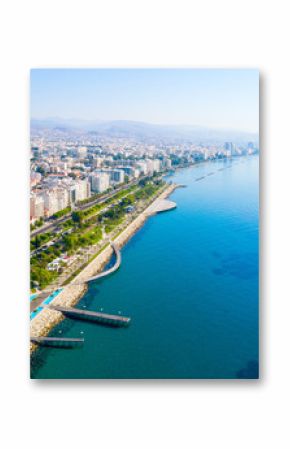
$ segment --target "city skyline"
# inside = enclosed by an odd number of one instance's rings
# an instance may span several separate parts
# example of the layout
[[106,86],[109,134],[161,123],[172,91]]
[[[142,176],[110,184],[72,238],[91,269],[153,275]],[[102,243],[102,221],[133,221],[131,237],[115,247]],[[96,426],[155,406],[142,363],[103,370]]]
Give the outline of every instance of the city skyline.
[[42,120],[52,118],[91,121],[132,121],[174,126],[197,126],[215,129],[225,129],[258,133],[259,129],[259,71],[254,69],[90,69],[32,69],[31,74],[31,117]]
[[[252,70],[143,70],[57,70],[32,70],[31,81],[30,161],[30,330],[31,378],[162,379],[257,379],[259,375],[258,318],[259,254],[259,136],[257,131],[259,106],[259,72]],[[63,353],[64,348],[79,349]]]

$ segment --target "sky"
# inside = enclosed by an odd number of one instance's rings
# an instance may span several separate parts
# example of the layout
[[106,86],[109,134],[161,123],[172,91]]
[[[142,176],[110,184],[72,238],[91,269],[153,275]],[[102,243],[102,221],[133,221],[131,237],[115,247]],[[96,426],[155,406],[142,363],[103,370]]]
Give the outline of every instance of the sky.
[[259,132],[259,71],[254,69],[31,69],[31,117],[40,119],[55,117],[70,119],[99,120],[131,120],[158,124],[179,125],[193,125],[217,128]]

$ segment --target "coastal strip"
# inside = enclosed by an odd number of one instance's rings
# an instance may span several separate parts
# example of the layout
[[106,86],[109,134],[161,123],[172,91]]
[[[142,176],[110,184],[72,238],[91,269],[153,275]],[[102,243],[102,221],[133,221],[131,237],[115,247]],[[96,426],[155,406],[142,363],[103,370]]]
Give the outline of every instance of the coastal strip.
[[[81,299],[87,290],[87,283],[88,279],[100,272],[109,261],[113,253],[112,246],[107,246],[73,279],[72,283],[66,286],[50,304],[57,306],[72,307]],[[129,239],[141,228],[149,217],[157,213],[174,208],[177,204],[164,200],[180,185],[176,184],[171,184],[143,211],[118,235],[113,239],[114,243],[120,248],[124,246]],[[30,337],[40,337],[47,336],[53,327],[62,321],[66,317],[60,312],[49,308],[45,308],[30,322]],[[38,346],[30,342],[30,351],[33,352]]]

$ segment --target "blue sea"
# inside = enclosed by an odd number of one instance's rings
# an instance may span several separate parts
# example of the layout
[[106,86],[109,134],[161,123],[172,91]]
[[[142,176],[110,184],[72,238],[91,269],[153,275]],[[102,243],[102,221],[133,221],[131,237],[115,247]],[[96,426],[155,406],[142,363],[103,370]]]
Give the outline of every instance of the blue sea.
[[126,328],[113,328],[83,321],[65,320],[53,330],[52,335],[85,338],[85,344],[79,349],[42,348],[33,356],[31,376],[37,378],[194,378],[211,379],[258,378],[259,337],[258,316],[259,289],[259,156],[251,156],[224,161],[211,161],[178,171],[166,180],[187,185],[176,190],[169,198],[177,203],[177,209],[151,217],[122,250],[122,263],[120,269],[113,275],[90,285],[88,291],[77,306],[110,313],[119,313],[131,317],[131,325]]

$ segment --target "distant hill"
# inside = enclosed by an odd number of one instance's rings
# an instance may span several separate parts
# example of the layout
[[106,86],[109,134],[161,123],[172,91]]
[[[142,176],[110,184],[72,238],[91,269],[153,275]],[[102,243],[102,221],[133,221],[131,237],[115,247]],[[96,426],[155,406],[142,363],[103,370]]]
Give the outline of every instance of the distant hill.
[[128,138],[136,140],[147,141],[161,140],[171,142],[180,142],[185,141],[211,143],[216,142],[233,141],[239,143],[250,141],[258,142],[258,135],[253,133],[230,130],[212,129],[204,127],[194,126],[172,125],[160,125],[134,121],[121,120],[107,121],[91,121],[72,119],[50,118],[46,119],[31,119],[31,131],[44,129],[51,130],[60,130],[63,132],[86,132],[96,136],[120,138]]

